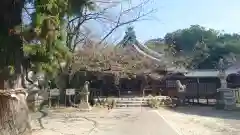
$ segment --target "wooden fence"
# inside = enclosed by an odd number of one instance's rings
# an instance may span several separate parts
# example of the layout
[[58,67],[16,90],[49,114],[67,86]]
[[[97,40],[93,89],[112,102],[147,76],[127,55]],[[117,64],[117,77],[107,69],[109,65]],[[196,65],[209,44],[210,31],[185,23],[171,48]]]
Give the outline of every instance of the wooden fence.
[[195,97],[201,98],[210,97],[216,93],[217,89],[217,87],[215,83],[188,83],[186,86],[186,96]]

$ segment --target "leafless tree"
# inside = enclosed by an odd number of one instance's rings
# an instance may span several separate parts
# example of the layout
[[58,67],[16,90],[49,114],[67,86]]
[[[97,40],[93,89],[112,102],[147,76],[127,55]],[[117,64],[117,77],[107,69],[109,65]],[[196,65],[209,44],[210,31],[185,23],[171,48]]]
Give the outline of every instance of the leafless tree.
[[[100,3],[104,3],[103,5],[99,7],[93,12],[89,12],[88,10],[84,10],[83,14],[80,16],[76,16],[72,18],[68,18],[67,23],[66,30],[67,28],[67,42],[66,40],[67,45],[72,52],[74,52],[77,46],[81,44],[90,43],[91,35],[92,30],[89,30],[87,25],[92,22],[94,24],[101,25],[105,29],[104,31],[105,35],[100,38],[99,43],[100,44],[101,44],[115,31],[122,26],[129,24],[146,19],[146,17],[155,11],[156,10],[152,9],[148,11],[144,11],[144,6],[148,4],[151,0],[146,0],[134,6],[128,8],[124,8],[124,4],[123,3],[119,1],[115,1],[111,2],[102,0],[103,1],[96,1]],[[120,11],[117,13],[111,13],[116,10]]]
[[[86,8],[87,9],[83,9],[82,13],[74,16],[68,16],[66,19],[66,24],[64,25],[62,30],[66,37],[66,44],[70,51],[73,52],[75,51],[78,45],[91,44],[90,38],[91,40],[92,38],[92,33],[96,33],[97,30],[90,29],[89,26],[91,23],[102,26],[104,30],[104,35],[99,38],[99,44],[101,44],[115,31],[119,28],[125,25],[129,24],[146,19],[149,15],[155,11],[155,9],[151,9],[147,11],[144,10],[145,6],[146,6],[153,0],[144,0],[138,4],[133,6],[132,6],[125,1],[119,0],[111,0],[113,1],[105,0],[96,0],[96,5],[98,5],[94,11],[90,11]],[[25,20],[29,20],[29,16],[33,11],[33,5],[27,5],[24,9],[24,16]]]
[[[112,46],[106,46],[99,44],[94,44],[96,45],[76,51],[74,57],[75,62],[73,64],[72,70],[73,74],[81,69],[93,71],[112,72],[118,72],[122,74],[128,73],[132,74],[139,73],[143,73],[148,70],[153,70],[164,65],[160,65],[160,63],[156,63],[156,61],[152,61],[138,53],[135,51],[133,51],[129,48],[116,48]],[[128,52],[131,51],[133,52]]]
[[[134,6],[128,8],[124,8],[123,9],[124,5],[121,0],[120,2],[116,0],[111,2],[105,0],[101,0],[95,5],[100,5],[93,11],[89,11],[88,9],[84,9],[82,14],[78,16],[70,17],[68,17],[66,22],[65,29],[66,39],[66,44],[69,49],[72,53],[76,52],[77,47],[78,48],[83,48],[87,46],[94,46],[97,44],[104,44],[104,42],[107,38],[113,34],[113,32],[122,26],[139,21],[146,19],[147,16],[154,12],[154,8],[146,12],[143,11],[144,6],[150,2],[150,0],[146,0],[143,2]],[[93,34],[91,33],[97,33],[97,30],[92,30],[94,29],[89,28],[91,23],[98,25],[105,25],[104,30],[105,35],[100,37],[95,38]],[[74,63],[74,59],[72,58],[72,59],[67,61],[65,67],[63,71],[69,70],[73,66],[70,66]],[[116,10],[120,12],[114,13],[112,12]],[[130,17],[131,13],[134,13],[133,17]]]

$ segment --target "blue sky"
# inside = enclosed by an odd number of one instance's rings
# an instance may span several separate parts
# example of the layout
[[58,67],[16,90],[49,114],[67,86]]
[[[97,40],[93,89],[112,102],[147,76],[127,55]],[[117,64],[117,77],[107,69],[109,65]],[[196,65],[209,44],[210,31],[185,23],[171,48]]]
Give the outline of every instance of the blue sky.
[[[229,33],[236,33],[240,32],[240,0],[155,0],[146,6],[149,8],[157,9],[157,11],[151,14],[151,20],[136,22],[134,24],[137,37],[140,42],[143,42],[149,39],[163,37],[166,33],[174,31],[178,29],[185,28],[189,27],[191,25],[198,24],[204,26],[208,28],[212,28],[218,30],[222,30]],[[133,0],[133,3],[137,3],[141,0]],[[123,34],[125,32],[120,32]]]
[[[227,32],[228,33],[240,33],[240,0],[151,0],[144,8],[143,12],[147,12],[152,9],[156,9],[156,11],[150,14],[147,18],[148,20],[141,21],[133,23],[136,33],[138,40],[142,43],[150,39],[155,38],[162,38],[166,33],[176,31],[174,30],[190,27],[188,26],[198,24],[205,27]],[[124,35],[125,26],[118,29],[109,39],[111,41],[118,41],[122,39]],[[90,25],[96,35],[101,35],[101,37],[108,26],[102,25],[98,25],[95,23]],[[145,0],[129,0],[132,1],[132,5],[138,4]],[[111,13],[116,16],[120,7],[116,7]],[[124,8],[129,8],[129,3],[125,2],[124,6],[127,6]],[[126,0],[124,1],[130,1]]]

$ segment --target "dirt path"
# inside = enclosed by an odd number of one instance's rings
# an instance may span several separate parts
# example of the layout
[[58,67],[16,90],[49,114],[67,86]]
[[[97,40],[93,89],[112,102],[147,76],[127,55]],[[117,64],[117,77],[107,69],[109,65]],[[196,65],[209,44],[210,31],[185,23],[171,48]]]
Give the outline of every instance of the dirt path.
[[144,108],[140,109],[141,108],[129,108],[125,109],[117,109],[112,111],[104,120],[105,121],[99,121],[100,126],[97,131],[96,131],[91,135],[178,135],[155,111],[148,109]]
[[33,132],[34,130],[33,135],[87,135],[91,133],[97,125],[98,124],[96,120],[94,120],[105,116],[108,112],[106,109],[101,110],[101,111],[85,112],[80,112],[76,110],[73,108],[71,108],[67,109],[48,110],[44,110],[48,112],[48,116],[41,119],[42,127],[39,122],[38,118],[41,117],[41,113],[37,113],[32,115],[32,119]]
[[101,111],[95,112],[80,112],[74,111],[70,112],[62,111],[49,111],[48,116],[42,119],[42,122],[44,129],[42,129],[37,122],[37,120],[33,121],[33,126],[35,130],[34,135],[124,135],[177,135],[177,133],[158,115],[156,111],[152,111],[151,109],[141,108],[123,108],[119,109],[114,109],[110,112],[105,109]]

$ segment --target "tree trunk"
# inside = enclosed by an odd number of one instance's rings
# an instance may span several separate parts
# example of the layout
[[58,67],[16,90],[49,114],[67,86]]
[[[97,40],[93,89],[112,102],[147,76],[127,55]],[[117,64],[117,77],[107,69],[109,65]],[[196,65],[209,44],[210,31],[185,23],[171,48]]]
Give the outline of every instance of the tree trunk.
[[[24,0],[1,0],[0,3],[0,56],[0,69],[5,69],[1,71],[0,77],[0,135],[29,135],[31,131],[30,121],[28,111],[26,100],[26,94],[17,92],[17,89],[23,89],[23,84],[22,80],[23,70],[22,66],[23,58],[23,45],[20,35],[16,35],[14,32],[15,26],[21,26],[22,22],[22,9],[24,5]],[[12,74],[10,76],[9,71],[12,71]]]
[[20,99],[19,101],[15,99],[7,97],[8,96],[0,96],[0,135],[29,135],[31,131],[30,123],[29,121],[27,103],[26,105],[25,97],[22,95],[18,95],[19,99]]

